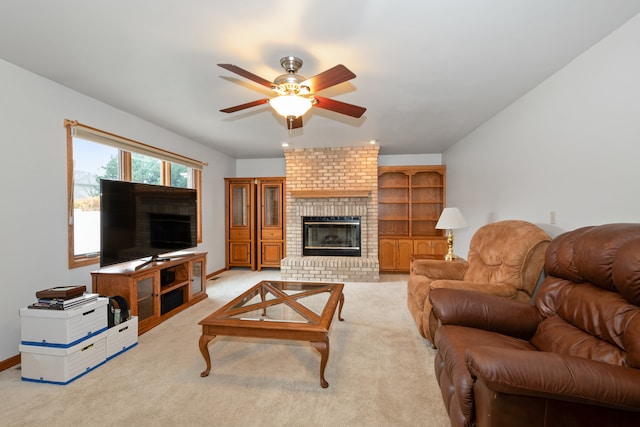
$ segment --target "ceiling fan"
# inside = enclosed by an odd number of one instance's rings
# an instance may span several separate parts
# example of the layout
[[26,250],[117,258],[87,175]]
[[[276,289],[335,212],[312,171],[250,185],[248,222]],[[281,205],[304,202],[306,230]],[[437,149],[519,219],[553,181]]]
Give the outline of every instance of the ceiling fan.
[[217,64],[221,67],[273,90],[276,95],[272,98],[265,98],[219,110],[222,112],[231,113],[267,103],[271,105],[278,114],[285,117],[288,129],[302,128],[302,117],[312,106],[325,109],[357,118],[361,117],[366,110],[366,108],[319,96],[315,94],[320,91],[355,78],[357,76],[343,65],[339,64],[309,79],[297,74],[303,63],[301,59],[293,56],[281,57],[280,64],[287,73],[279,76],[272,82],[258,76],[235,65],[229,64]]

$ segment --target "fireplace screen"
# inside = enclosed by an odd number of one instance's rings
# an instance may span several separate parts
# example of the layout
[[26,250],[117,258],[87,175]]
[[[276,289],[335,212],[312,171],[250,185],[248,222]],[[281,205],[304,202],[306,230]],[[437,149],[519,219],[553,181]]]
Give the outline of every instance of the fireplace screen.
[[361,244],[360,217],[354,216],[324,216],[322,217],[303,217],[303,256],[350,256],[357,257],[361,256]]

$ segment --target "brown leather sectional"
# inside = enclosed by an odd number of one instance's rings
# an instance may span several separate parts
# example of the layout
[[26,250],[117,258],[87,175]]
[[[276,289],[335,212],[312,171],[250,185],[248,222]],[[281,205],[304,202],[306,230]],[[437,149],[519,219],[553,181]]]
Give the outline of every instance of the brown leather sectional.
[[434,338],[437,349],[435,371],[452,426],[640,426],[640,224],[608,224],[582,228],[562,234],[551,241],[545,256],[546,277],[535,296],[532,305],[493,295],[458,289],[433,289],[429,296],[438,325]]

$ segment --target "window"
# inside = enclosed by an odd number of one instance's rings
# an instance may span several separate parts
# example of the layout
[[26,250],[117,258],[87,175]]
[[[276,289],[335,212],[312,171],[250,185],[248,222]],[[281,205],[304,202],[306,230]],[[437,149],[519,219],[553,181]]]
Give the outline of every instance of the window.
[[69,213],[68,219],[69,269],[99,262],[100,246],[100,179],[112,179],[189,188],[195,188],[198,192],[198,242],[201,242],[201,169],[204,164],[195,160],[98,130],[66,119],[67,137]]
[[163,184],[162,179],[162,168],[160,159],[137,153],[131,153],[132,174],[131,181],[140,183],[153,184]]
[[193,188],[192,178],[192,174],[189,173],[188,168],[184,165],[179,164],[175,163],[170,163],[170,174],[171,178],[170,183],[171,186],[187,188]]
[[73,237],[73,246],[74,256],[87,256],[99,254],[100,248],[100,195],[99,178],[120,179],[118,172],[118,149],[116,148],[78,138],[73,138],[73,150],[74,156],[73,165],[73,226],[74,230]]

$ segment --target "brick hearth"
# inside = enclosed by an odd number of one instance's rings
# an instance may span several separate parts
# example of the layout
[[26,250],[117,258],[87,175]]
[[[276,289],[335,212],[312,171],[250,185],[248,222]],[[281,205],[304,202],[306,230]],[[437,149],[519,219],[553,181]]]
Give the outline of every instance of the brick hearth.
[[[365,147],[304,149],[285,149],[286,169],[286,223],[287,255],[281,262],[281,273],[284,280],[362,281],[379,281],[377,206],[378,199],[377,184],[378,147]],[[361,239],[362,257],[302,256],[302,216],[361,216]]]

